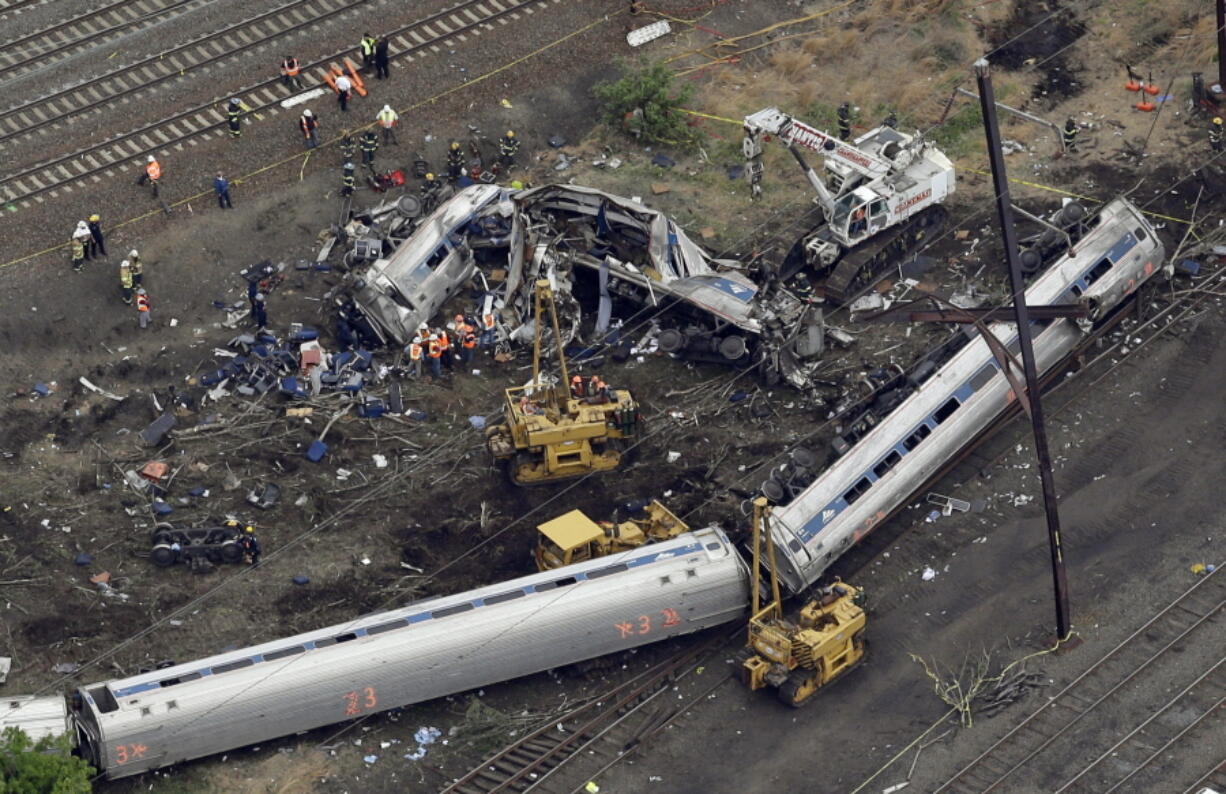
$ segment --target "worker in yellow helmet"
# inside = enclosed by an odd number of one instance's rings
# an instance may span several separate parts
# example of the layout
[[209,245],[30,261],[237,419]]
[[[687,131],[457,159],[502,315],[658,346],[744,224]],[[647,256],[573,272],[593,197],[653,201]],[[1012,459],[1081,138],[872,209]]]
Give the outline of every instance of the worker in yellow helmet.
[[520,141],[513,130],[508,130],[506,134],[501,138],[499,148],[500,154],[499,161],[502,167],[507,170],[514,168],[515,164],[514,159],[520,147]]
[[1216,153],[1221,153],[1223,150],[1223,119],[1220,117],[1214,117],[1209,132],[1209,140],[1212,150]]

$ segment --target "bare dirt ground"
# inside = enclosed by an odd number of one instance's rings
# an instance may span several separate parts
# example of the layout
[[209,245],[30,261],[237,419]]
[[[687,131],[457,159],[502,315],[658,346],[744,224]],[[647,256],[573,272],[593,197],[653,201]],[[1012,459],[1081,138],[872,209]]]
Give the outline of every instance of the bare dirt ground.
[[[243,299],[239,268],[267,257],[288,262],[313,257],[316,235],[334,215],[335,167],[270,171],[236,186],[234,213],[216,212],[208,196],[173,216],[126,228],[111,244],[113,254],[138,244],[146,261],[157,327],[141,335],[107,268],[73,277],[57,253],[3,269],[4,401],[0,405],[0,589],[4,652],[16,665],[3,692],[70,687],[50,667],[102,658],[76,680],[90,681],[336,622],[378,608],[526,573],[534,523],[574,507],[605,517],[624,496],[660,496],[693,524],[729,522],[738,487],[753,490],[753,469],[811,432],[826,410],[729,372],[652,358],[603,373],[643,401],[652,434],[632,469],[570,488],[512,490],[490,464],[467,417],[496,413],[501,389],[525,379],[523,360],[405,389],[425,421],[340,420],[329,433],[330,457],[311,465],[301,454],[331,414],[324,405],[307,421],[284,417],[280,402],[236,399],[179,418],[186,427],[215,412],[237,426],[180,438],[160,451],[142,448],[134,435],[157,415],[151,399],[215,366],[211,352],[232,336],[211,302]],[[1164,215],[1187,217],[1196,188],[1176,182],[1208,155],[1201,122],[1185,122],[1186,73],[1203,50],[1204,18],[1157,27],[1137,10],[1090,2],[1058,3],[1068,14],[1015,40],[1042,17],[1031,5],[896,2],[863,3],[735,46],[774,44],[684,76],[700,87],[694,108],[728,119],[774,104],[826,125],[844,98],[861,107],[860,127],[870,127],[892,106],[907,125],[927,128],[941,116],[951,74],[964,78],[975,54],[999,45],[998,98],[1062,123],[1067,115],[1086,123],[1080,153],[1060,158],[1051,132],[1007,121],[1005,136],[1028,147],[1009,158],[1012,176],[1102,200],[1142,182],[1133,199]],[[852,790],[944,711],[909,653],[954,664],[985,646],[1007,659],[1043,645],[1051,612],[1041,511],[1031,460],[1028,433],[1017,424],[992,443],[1004,457],[986,473],[955,471],[934,490],[986,503],[984,512],[924,523],[925,508],[906,509],[835,571],[871,589],[871,661],[799,713],[727,682],[656,746],[600,781],[602,791]],[[1221,510],[1214,491],[1221,457],[1222,322],[1220,301],[1067,406],[1058,392],[1050,409],[1080,649],[1038,663],[1058,686],[1133,628],[1168,593],[1187,587],[1191,562],[1221,562]],[[417,145],[438,157],[444,137],[465,135],[464,123],[526,131],[527,176],[536,183],[565,178],[648,199],[712,248],[746,255],[782,251],[809,199],[785,151],[768,152],[767,197],[755,206],[725,168],[740,161],[737,125],[706,118],[704,149],[665,171],[649,164],[652,153],[596,128],[590,85],[612,74],[624,17],[407,119],[398,163]],[[587,667],[518,681],[106,786],[112,791],[435,791],[522,727],[669,652],[663,645]],[[186,569],[156,569],[143,557],[152,520],[143,501],[123,488],[120,472],[156,457],[176,468],[172,520],[193,523],[230,512],[258,523],[267,561],[259,570],[193,577]],[[924,278],[945,291],[973,281],[990,294],[1002,296],[986,170],[972,101],[962,98],[936,130],[962,170],[952,211],[966,239],[946,238],[931,252],[945,265]],[[694,48],[831,7],[825,4],[659,3],[650,6],[694,22],[648,50],[684,70],[707,64]],[[340,276],[293,271],[268,304],[274,328],[301,321],[332,334],[323,295]],[[1008,712],[927,750],[917,769],[916,791],[957,767],[1011,718]],[[1149,115],[1131,110],[1116,56],[1168,70],[1180,99]],[[922,349],[942,332],[889,326],[864,336],[847,373]],[[9,256],[59,241],[61,230],[11,214],[3,221]],[[276,510],[252,513],[241,497],[260,478],[279,481],[287,490]],[[419,763],[402,759],[415,729],[440,726],[448,738]],[[1032,212],[1056,206],[1058,195],[1019,183],[1015,197]],[[577,162],[561,173],[543,139],[559,132],[575,143],[561,150]],[[594,169],[589,161],[606,146],[626,161],[616,172]],[[741,389],[773,409],[765,419],[727,397]],[[104,569],[121,596],[103,597],[87,578]],[[79,375],[125,398],[117,403],[81,388]],[[903,779],[906,769],[890,769],[866,791]],[[47,399],[28,396],[35,381],[55,384]],[[1171,248],[1185,227],[1162,219]],[[93,196],[133,191],[124,179]],[[72,565],[79,551],[94,555],[91,566]],[[926,564],[940,571],[932,582],[919,579]],[[916,68],[926,87],[900,76]],[[229,473],[243,486],[226,491]]]

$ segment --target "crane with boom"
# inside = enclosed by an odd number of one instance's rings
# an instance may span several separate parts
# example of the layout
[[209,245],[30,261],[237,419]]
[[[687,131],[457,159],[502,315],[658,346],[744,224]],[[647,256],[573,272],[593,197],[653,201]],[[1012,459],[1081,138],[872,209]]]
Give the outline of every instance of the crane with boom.
[[[572,390],[554,300],[554,289],[547,278],[535,282],[535,318],[532,380],[525,386],[506,389],[505,395],[505,422],[486,429],[487,445],[493,457],[504,463],[510,480],[517,485],[534,485],[616,469],[624,462],[640,421],[638,406],[629,391],[607,387],[582,394]],[[541,351],[546,307],[558,355],[559,377],[552,381],[543,370]]]
[[[839,581],[820,589],[816,597],[801,608],[797,622],[785,619],[766,497],[754,499],[752,520],[751,605],[747,645],[737,657],[743,682],[753,691],[770,685],[775,687],[780,701],[793,707],[800,707],[821,688],[855,667],[864,656],[866,619],[863,590]],[[769,592],[762,581],[763,565],[771,572]],[[768,593],[769,601],[761,603]]]
[[[743,155],[751,162],[750,172],[761,174],[762,143],[774,136],[787,146],[800,165],[816,194],[815,202],[821,209],[823,221],[800,237],[785,259],[782,275],[786,280],[805,267],[811,267],[818,278],[825,277],[825,295],[840,301],[848,299],[854,290],[876,280],[888,267],[899,262],[922,241],[940,231],[948,217],[941,203],[955,190],[954,165],[942,151],[918,134],[906,134],[885,123],[848,143],[771,107],[744,118]],[[805,160],[802,148],[823,155],[824,181]]]

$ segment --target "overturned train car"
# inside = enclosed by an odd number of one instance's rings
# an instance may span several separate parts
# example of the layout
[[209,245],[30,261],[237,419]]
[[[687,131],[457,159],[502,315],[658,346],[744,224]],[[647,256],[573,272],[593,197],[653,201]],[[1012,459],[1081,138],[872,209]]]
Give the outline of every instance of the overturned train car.
[[746,566],[722,532],[706,528],[652,546],[359,618],[345,623],[118,680],[102,681],[80,688],[73,698],[81,755],[112,779],[397,707],[417,703],[722,624],[743,615],[748,585]]
[[[843,454],[814,477],[812,466],[782,466],[774,484],[765,489],[784,496],[772,515],[781,579],[794,594],[814,583],[843,552],[887,518],[1015,402],[1015,394],[985,341],[975,332],[958,335],[911,370],[902,385],[889,396],[893,407],[858,423],[860,432],[836,449]],[[1031,330],[1039,375],[1058,365],[1090,333],[1092,326],[1161,268],[1165,248],[1138,208],[1122,198],[1106,204],[1097,215],[1089,216],[1072,251],[1060,251],[1026,290],[1026,300],[1031,306],[1082,302],[1089,306],[1091,323],[1063,319],[1032,321]],[[988,328],[1015,357],[1020,349],[1016,323],[994,322]]]

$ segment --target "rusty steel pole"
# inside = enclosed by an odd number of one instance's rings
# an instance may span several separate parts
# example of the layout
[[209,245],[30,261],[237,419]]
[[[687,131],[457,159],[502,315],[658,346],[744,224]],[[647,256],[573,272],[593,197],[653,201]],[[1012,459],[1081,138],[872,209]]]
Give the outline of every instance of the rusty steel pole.
[[1068,593],[1056,497],[1049,451],[1046,437],[1030,327],[1029,311],[1025,299],[1025,283],[1021,272],[1006,169],[1002,151],[989,65],[986,59],[981,58],[974,64],[977,80],[1002,237],[1008,266],[1026,387],[1045,508],[1052,567],[1056,606],[1057,639],[1063,640],[1068,637],[1070,629]]

